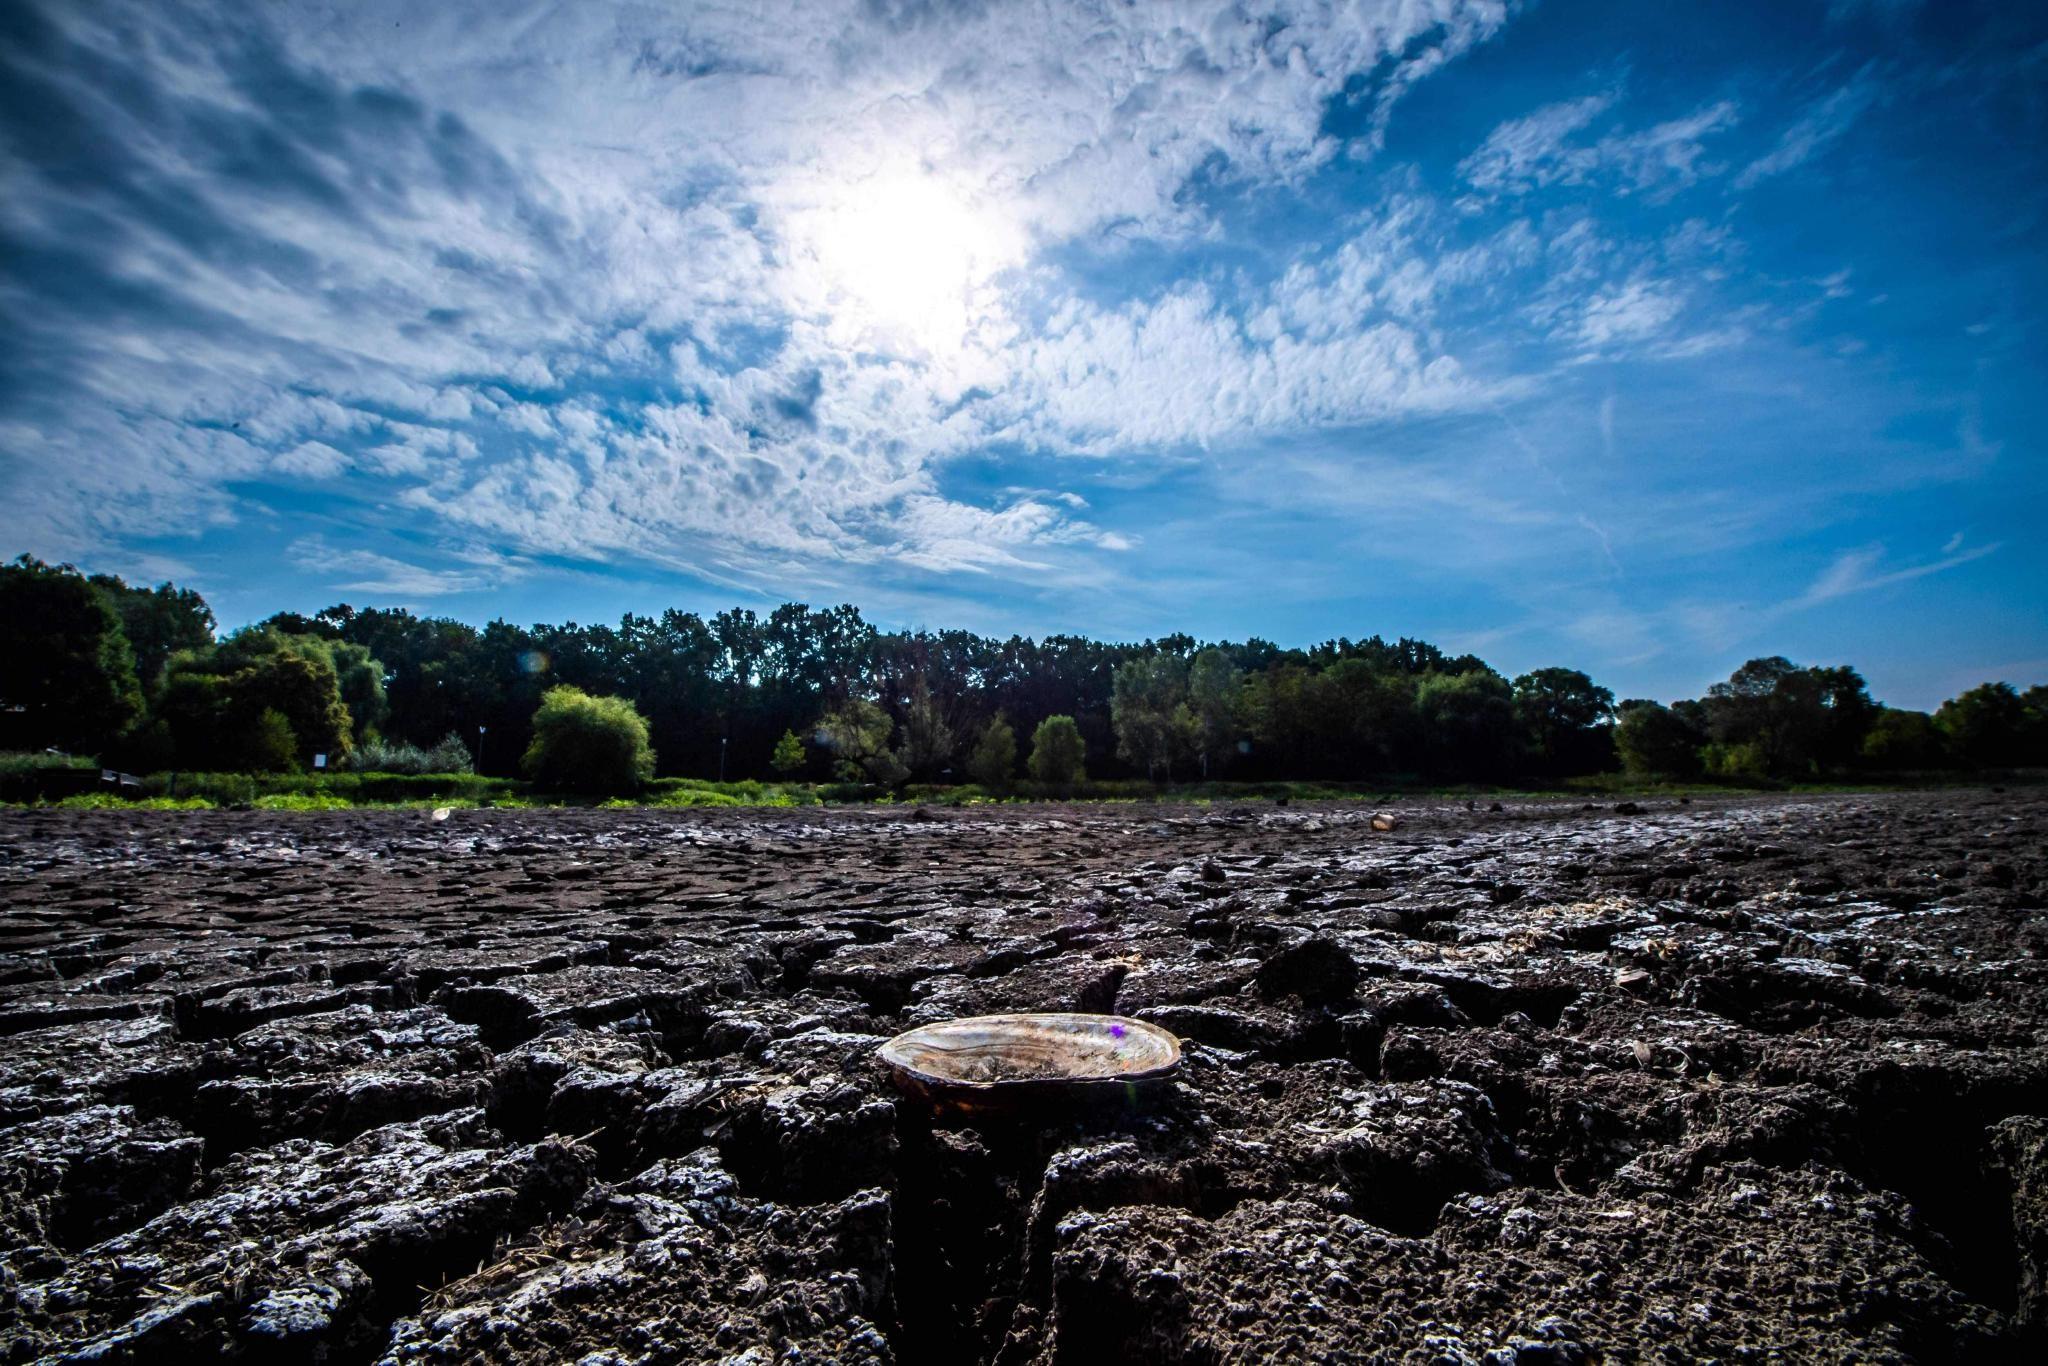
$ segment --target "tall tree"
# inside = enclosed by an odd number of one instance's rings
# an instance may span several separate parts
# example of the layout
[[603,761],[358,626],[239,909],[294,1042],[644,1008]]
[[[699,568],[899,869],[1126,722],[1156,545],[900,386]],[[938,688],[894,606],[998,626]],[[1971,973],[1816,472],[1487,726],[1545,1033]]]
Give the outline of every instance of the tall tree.
[[1957,756],[1973,764],[1988,766],[2009,766],[2020,762],[2020,742],[2028,724],[2027,708],[2012,685],[2001,682],[1986,682],[1942,704],[1933,717],[1936,725],[1944,732]]
[[25,555],[0,569],[0,710],[10,733],[3,743],[22,748],[58,746],[96,750],[114,739],[142,714],[143,701],[132,652],[117,613],[106,595],[69,565],[52,567]]
[[182,652],[170,659],[157,712],[169,729],[179,767],[191,769],[270,768],[275,726],[262,720],[265,711],[276,711],[288,727],[301,765],[323,752],[338,767],[353,749],[353,720],[341,695],[333,665],[321,642],[263,628],[239,632],[204,650]]
[[1489,670],[1474,670],[1452,674],[1431,674],[1417,684],[1415,708],[1434,771],[1447,776],[1471,778],[1499,776],[1510,759],[1514,726],[1511,689],[1507,681]]
[[1000,791],[1008,788],[1014,776],[1017,753],[1017,746],[1014,731],[1002,713],[997,713],[985,729],[968,760],[967,769],[970,780],[983,788]]
[[901,728],[903,739],[897,755],[908,772],[915,776],[927,778],[939,775],[951,762],[955,747],[955,734],[927,683],[924,673],[919,673],[913,681]]
[[170,656],[180,650],[201,649],[213,642],[216,624],[213,612],[199,592],[165,582],[154,588],[133,587],[114,575],[93,575],[90,582],[106,594],[119,618],[134,655],[137,677],[146,692],[155,687]]
[[1521,675],[1513,682],[1513,702],[1516,720],[1524,742],[1540,772],[1553,775],[1592,771],[1605,766],[1602,727],[1613,715],[1613,692],[1597,685],[1584,672],[1552,666]]
[[1172,654],[1147,654],[1127,660],[1114,671],[1111,710],[1119,757],[1145,769],[1149,778],[1163,770],[1170,780],[1173,757],[1183,748],[1189,730],[1186,709],[1186,665]]
[[1682,712],[1651,700],[1633,699],[1622,702],[1617,709],[1616,748],[1628,772],[1634,776],[1688,779],[1698,776],[1702,768],[1701,749],[1706,740],[1705,732]]
[[1236,752],[1239,733],[1239,716],[1242,691],[1242,674],[1225,651],[1213,647],[1198,651],[1189,662],[1186,686],[1189,742],[1205,779],[1228,764]]

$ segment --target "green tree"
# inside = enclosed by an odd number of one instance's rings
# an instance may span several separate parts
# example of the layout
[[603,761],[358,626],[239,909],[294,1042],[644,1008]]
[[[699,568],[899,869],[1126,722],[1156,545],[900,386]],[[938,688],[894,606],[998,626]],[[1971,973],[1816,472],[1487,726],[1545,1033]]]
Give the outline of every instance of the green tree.
[[1697,777],[1702,770],[1701,748],[1705,740],[1703,732],[1680,712],[1651,700],[1632,699],[1622,702],[1617,709],[1616,748],[1627,771],[1635,777],[1685,779]]
[[1205,780],[1214,769],[1219,772],[1236,753],[1243,688],[1243,675],[1222,649],[1208,648],[1196,653],[1188,664],[1186,691],[1187,738]]
[[254,723],[243,736],[238,737],[237,769],[258,772],[278,772],[289,771],[296,767],[298,742],[286,714],[273,707],[266,707],[258,714]]
[[786,777],[793,776],[805,766],[805,754],[801,740],[793,730],[786,729],[773,750],[770,761],[771,769]]
[[138,680],[146,691],[153,690],[161,680],[162,670],[172,655],[183,650],[202,649],[213,643],[216,624],[214,615],[203,597],[194,590],[163,583],[154,588],[133,587],[114,575],[93,575],[89,581],[106,595],[118,616],[134,654]]
[[1943,767],[1948,761],[1947,738],[1928,713],[1886,707],[1878,709],[1863,742],[1862,757],[1869,766],[1884,770],[1917,770]]
[[2031,686],[2021,697],[2024,713],[2021,741],[2020,761],[2029,765],[2048,765],[2048,684]]
[[889,745],[893,727],[887,712],[878,704],[867,699],[853,699],[821,719],[819,730],[821,742],[835,754],[835,774],[844,782],[870,781],[894,787],[909,777],[905,765]]
[[1608,755],[1604,725],[1613,717],[1613,694],[1580,671],[1552,666],[1519,676],[1513,681],[1513,706],[1520,737],[1540,772],[1551,775],[1596,771]]
[[352,721],[326,650],[270,629],[241,631],[206,649],[181,652],[168,661],[156,711],[170,732],[180,768],[230,770],[272,767],[269,736],[251,739],[264,711],[273,709],[283,715],[295,740],[297,762],[308,763],[315,754],[325,753],[334,767],[343,766],[353,750]]
[[1781,656],[1750,659],[1723,682],[1712,685],[1704,702],[1710,738],[1728,755],[1748,753],[1762,770],[1776,776],[1796,776],[1819,766],[1845,765],[1858,758],[1874,709],[1860,676],[1851,668],[1800,668]]
[[527,775],[545,789],[600,794],[633,792],[653,776],[655,760],[645,720],[628,699],[592,695],[574,686],[562,685],[547,690],[533,719],[533,736],[522,762]]
[[925,676],[921,671],[913,680],[901,730],[902,741],[896,755],[909,773],[922,778],[936,777],[950,762],[956,747],[954,732],[929,687]]
[[1945,733],[1956,756],[1971,764],[2002,767],[2022,762],[2019,751],[2028,725],[2027,707],[2011,684],[2000,682],[1986,682],[1942,704],[1933,717],[1936,725]]
[[17,709],[7,716],[7,743],[24,749],[55,746],[94,750],[109,743],[141,715],[143,702],[132,652],[115,610],[102,592],[69,565],[52,567],[25,555],[0,569],[0,708]]
[[1028,768],[1033,779],[1063,789],[1069,789],[1086,779],[1085,767],[1086,747],[1078,727],[1071,716],[1055,715],[1043,719],[1035,730]]
[[1337,659],[1312,680],[1304,701],[1322,771],[1352,779],[1370,772],[1401,770],[1433,761],[1424,750],[1426,737],[1417,705],[1421,684],[1434,675],[1417,676],[1358,655]]
[[1511,688],[1506,680],[1488,670],[1474,670],[1455,674],[1434,674],[1424,677],[1416,687],[1415,708],[1432,768],[1439,773],[1464,778],[1498,775],[1506,766],[1511,753],[1514,722]]
[[337,691],[350,717],[349,734],[353,743],[359,744],[380,730],[389,713],[384,680],[384,666],[372,656],[367,646],[322,634],[289,634],[279,631],[282,647],[310,658],[323,659],[336,678]]
[[1015,770],[1017,747],[1014,731],[1005,717],[999,712],[984,730],[967,761],[967,771],[971,781],[989,790],[1000,791],[1008,788]]
[[1186,697],[1186,666],[1178,659],[1165,654],[1147,654],[1125,661],[1114,673],[1111,713],[1119,757],[1144,769],[1150,778],[1163,768],[1170,781],[1172,760],[1185,745],[1189,728],[1184,705]]

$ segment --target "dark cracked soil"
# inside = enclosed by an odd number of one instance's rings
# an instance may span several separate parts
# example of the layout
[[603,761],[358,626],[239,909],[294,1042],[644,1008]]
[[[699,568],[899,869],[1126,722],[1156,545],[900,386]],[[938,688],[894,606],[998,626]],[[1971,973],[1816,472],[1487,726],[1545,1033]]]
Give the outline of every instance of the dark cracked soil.
[[[2048,797],[1990,792],[1631,806],[1407,804],[1388,833],[1364,809],[1021,807],[968,812],[652,812],[18,813],[0,816],[0,1359],[585,1362],[1575,1361],[1601,1359],[2006,1360],[2041,1351],[2048,1293]],[[1187,1042],[1180,1078],[1141,1106],[936,1122],[893,1092],[873,1050],[901,1028],[957,1015],[1034,1010],[1119,1011],[1161,1024]]]

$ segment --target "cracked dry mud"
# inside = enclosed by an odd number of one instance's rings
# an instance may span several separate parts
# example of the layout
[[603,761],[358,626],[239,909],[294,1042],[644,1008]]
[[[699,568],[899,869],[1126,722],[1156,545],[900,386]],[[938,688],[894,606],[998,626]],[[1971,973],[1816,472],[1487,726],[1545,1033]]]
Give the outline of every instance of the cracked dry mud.
[[[2006,1359],[2040,1351],[2048,1298],[2048,797],[1985,792],[1583,808],[1575,803],[1403,803],[1390,833],[1364,807],[1015,807],[972,811],[626,812],[10,813],[0,834],[0,1359],[595,1362],[1571,1361],[1601,1359]],[[872,1056],[883,1037],[926,1020],[1011,1010],[1119,1011],[1169,1027],[1188,1044],[1182,1074],[1147,1107],[937,1122],[898,1098]]]

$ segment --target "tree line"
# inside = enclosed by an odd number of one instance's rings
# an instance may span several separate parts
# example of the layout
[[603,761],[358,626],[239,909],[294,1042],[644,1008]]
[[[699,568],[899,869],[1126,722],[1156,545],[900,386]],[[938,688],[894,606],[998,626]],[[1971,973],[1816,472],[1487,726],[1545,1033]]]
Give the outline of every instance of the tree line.
[[507,777],[529,769],[537,715],[588,726],[598,713],[547,695],[560,687],[621,704],[643,725],[647,770],[664,776],[1006,783],[1018,777],[1289,780],[1535,781],[1616,770],[1667,778],[1772,778],[2048,762],[2048,688],[1985,683],[1928,714],[1880,706],[1851,667],[1802,667],[1780,658],[1754,659],[1695,701],[1620,701],[1580,670],[1552,666],[1509,678],[1470,654],[1451,655],[1422,640],[1340,639],[1298,650],[1261,640],[1204,643],[1184,634],[1125,644],[1069,636],[993,638],[959,630],[881,632],[851,606],[624,616],[618,625],[475,625],[395,608],[333,606],[311,616],[283,612],[224,637],[200,594],[168,583],[149,588],[24,557],[0,568],[0,748],[64,747],[138,770],[277,770],[311,765],[432,768],[460,764]]

